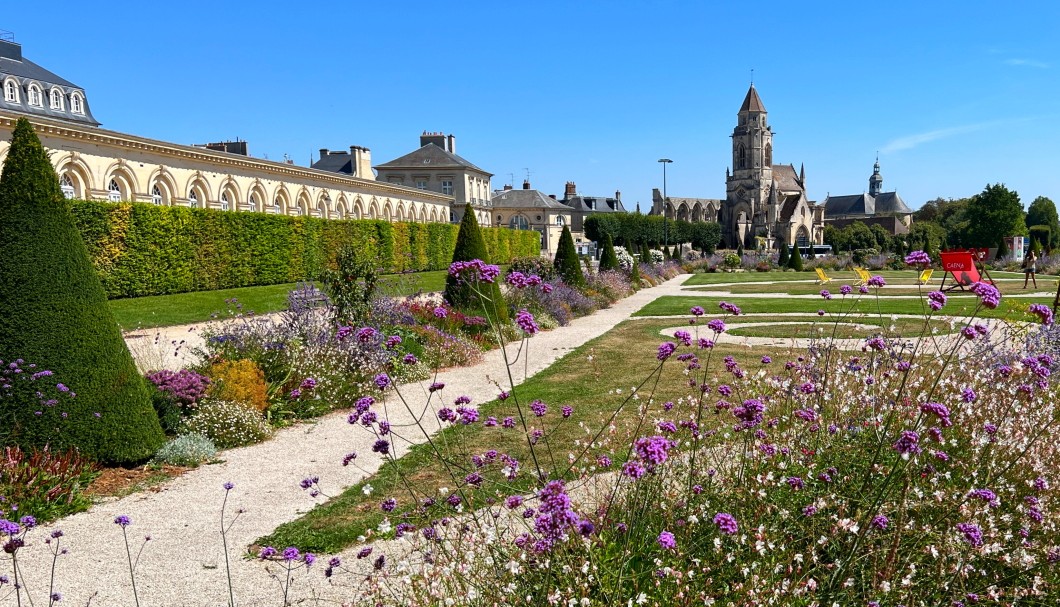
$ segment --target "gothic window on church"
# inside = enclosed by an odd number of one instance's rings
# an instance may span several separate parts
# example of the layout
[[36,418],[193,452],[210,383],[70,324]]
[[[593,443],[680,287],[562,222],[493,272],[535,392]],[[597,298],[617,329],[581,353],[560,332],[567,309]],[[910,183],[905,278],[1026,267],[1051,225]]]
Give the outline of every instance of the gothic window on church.
[[737,160],[737,165],[739,169],[746,169],[746,151],[745,147],[741,144],[738,149]]
[[764,153],[765,155],[764,164],[769,167],[772,163],[772,148],[770,143],[765,146],[765,151]]

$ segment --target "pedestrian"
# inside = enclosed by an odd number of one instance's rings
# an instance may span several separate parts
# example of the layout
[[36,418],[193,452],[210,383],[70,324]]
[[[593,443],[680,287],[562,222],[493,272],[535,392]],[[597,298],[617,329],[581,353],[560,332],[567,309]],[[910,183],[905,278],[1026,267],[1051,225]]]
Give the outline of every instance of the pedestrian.
[[1028,278],[1032,281],[1035,288],[1037,288],[1036,280],[1035,276],[1036,272],[1036,266],[1037,258],[1035,253],[1032,249],[1024,259],[1022,266],[1025,277],[1023,289],[1027,288],[1027,284]]

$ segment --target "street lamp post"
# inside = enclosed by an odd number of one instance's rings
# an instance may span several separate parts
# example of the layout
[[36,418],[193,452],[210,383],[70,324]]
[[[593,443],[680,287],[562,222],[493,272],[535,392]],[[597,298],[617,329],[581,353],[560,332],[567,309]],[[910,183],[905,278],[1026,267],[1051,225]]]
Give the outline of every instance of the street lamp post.
[[668,207],[669,205],[667,193],[667,182],[666,175],[667,165],[673,162],[671,159],[663,158],[657,161],[663,165],[663,195],[664,239],[664,247],[668,247]]

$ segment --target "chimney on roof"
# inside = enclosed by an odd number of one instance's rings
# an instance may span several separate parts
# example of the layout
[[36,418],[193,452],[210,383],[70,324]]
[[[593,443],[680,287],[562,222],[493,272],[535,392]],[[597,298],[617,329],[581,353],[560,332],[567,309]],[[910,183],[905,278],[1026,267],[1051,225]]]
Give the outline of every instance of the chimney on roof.
[[555,194],[550,194],[549,197],[550,199],[554,200],[558,199],[557,198]]
[[571,181],[566,181],[565,188],[564,199],[569,200],[577,195],[575,182]]
[[455,154],[456,153],[455,146],[455,136],[450,133],[447,137],[448,148],[447,149],[450,153]]
[[360,146],[350,146],[350,153],[352,157],[352,165],[354,172],[354,176],[364,179],[375,180],[375,175],[371,166],[371,156],[369,148]]
[[503,187],[503,191],[509,191],[513,189],[513,186],[510,184],[505,184]]
[[12,33],[0,31],[0,58],[21,62],[22,58],[21,45],[15,42]]
[[615,200],[620,202],[621,200],[621,192],[617,190],[616,189],[615,196]]
[[522,189],[525,190],[530,190],[531,186],[529,180],[527,179],[528,180],[524,180]]
[[424,134],[420,138],[420,143],[421,147],[429,144],[433,144],[444,150],[448,151],[449,142],[446,136],[440,132],[428,132],[424,131]]
[[325,148],[320,148],[319,151],[319,155],[320,159],[322,159],[326,157],[329,153],[329,149]]

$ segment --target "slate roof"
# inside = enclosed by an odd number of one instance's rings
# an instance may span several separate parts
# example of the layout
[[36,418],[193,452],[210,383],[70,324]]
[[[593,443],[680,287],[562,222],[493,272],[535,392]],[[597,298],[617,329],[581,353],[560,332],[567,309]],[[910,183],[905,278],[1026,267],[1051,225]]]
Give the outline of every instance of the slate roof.
[[865,215],[869,216],[895,214],[901,215],[913,213],[896,192],[884,192],[874,197],[868,194],[837,196],[828,196],[824,203],[826,216],[835,217],[857,215]]
[[761,112],[765,114],[766,110],[753,84],[752,83],[739,111],[741,112]]
[[352,176],[354,174],[353,161],[353,156],[348,153],[329,153],[312,164],[311,168],[332,172],[347,174]]
[[376,170],[395,169],[407,169],[449,167],[471,169],[491,176],[493,175],[471,163],[465,159],[438,146],[433,143],[428,143],[417,150],[391,161],[376,166]]
[[787,223],[794,213],[801,198],[801,194],[791,194],[785,196],[783,205],[780,214],[780,223]]
[[604,212],[627,212],[620,199],[603,197],[584,196],[578,195],[569,199],[565,199],[561,202],[572,210],[585,213]]
[[502,190],[495,193],[491,200],[494,208],[540,208],[564,210],[569,211],[568,207],[564,205],[535,189],[513,189],[511,190]]
[[793,166],[794,165],[772,165],[772,177],[778,189],[783,193],[797,191],[804,191],[804,188]]
[[[100,124],[92,115],[86,96],[82,88],[23,57],[19,61],[6,56],[0,56],[0,82],[7,76],[14,76],[20,81],[21,89],[18,103],[8,102],[0,89],[0,108],[12,111],[96,126]],[[41,84],[43,91],[43,106],[29,106],[27,85],[31,80]],[[60,87],[66,97],[63,111],[51,109],[50,92],[54,85]],[[70,111],[71,106],[69,96],[74,91],[81,93],[84,103],[84,114],[75,114]],[[0,41],[0,44],[6,44],[18,49],[15,53],[4,53],[21,56],[20,48],[12,42]]]
[[875,206],[877,214],[889,213],[900,214],[911,214],[913,211],[906,205],[897,192],[882,192],[875,197]]

